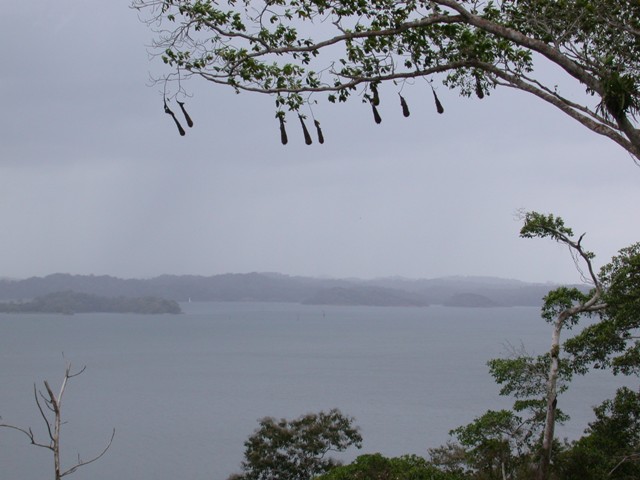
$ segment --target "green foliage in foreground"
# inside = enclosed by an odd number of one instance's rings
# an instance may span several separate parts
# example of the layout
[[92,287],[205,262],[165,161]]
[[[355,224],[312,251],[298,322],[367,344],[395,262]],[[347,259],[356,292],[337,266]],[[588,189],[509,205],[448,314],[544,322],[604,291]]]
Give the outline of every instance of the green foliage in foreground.
[[[536,444],[540,437],[531,435],[530,426],[518,416],[507,410],[487,412],[469,424],[455,429],[451,433],[456,440],[438,448],[429,450],[430,457],[426,459],[415,455],[387,458],[378,453],[359,456],[352,464],[334,468],[316,480],[532,480],[537,477],[536,467],[539,457]],[[637,480],[640,476],[640,393],[624,387],[618,390],[614,399],[605,401],[594,409],[596,419],[591,423],[582,438],[569,444],[562,445],[554,441],[552,468],[548,477],[552,480]]]
[[328,412],[310,413],[293,420],[279,419],[268,417],[262,419],[258,428],[245,443],[245,459],[242,464],[242,473],[230,476],[228,480],[308,480],[323,473],[340,464],[326,455],[331,451],[338,452],[346,450],[350,446],[361,447],[362,438],[357,427],[353,425],[353,418],[343,415],[338,409],[333,409]]
[[596,480],[601,479],[628,480],[640,478],[640,394],[624,387],[618,390],[614,399],[606,401],[594,409],[596,420],[590,424],[585,436],[575,442],[558,457],[558,478],[570,480]]
[[334,468],[328,473],[317,478],[317,480],[461,480],[465,477],[458,474],[441,471],[424,459],[415,455],[408,455],[395,458],[387,458],[377,453],[359,456],[354,462],[348,465]]

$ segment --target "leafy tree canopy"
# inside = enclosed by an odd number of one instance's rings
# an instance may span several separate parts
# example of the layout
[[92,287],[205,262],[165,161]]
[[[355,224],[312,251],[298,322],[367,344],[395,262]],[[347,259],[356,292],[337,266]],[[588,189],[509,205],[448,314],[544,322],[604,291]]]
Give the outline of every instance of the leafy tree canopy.
[[361,455],[351,464],[334,468],[328,473],[316,478],[319,480],[443,480],[462,480],[463,477],[455,473],[445,472],[432,465],[423,458],[415,455],[409,455],[393,458],[388,458],[378,453],[374,454]]
[[[640,156],[640,137],[635,116],[640,110],[640,4],[634,0],[245,0],[131,0],[156,34],[154,46],[158,55],[170,70],[160,81],[185,79],[194,76],[241,91],[256,92],[273,95],[282,127],[286,110],[301,113],[301,121],[320,93],[331,102],[344,102],[355,96],[371,103],[376,121],[381,121],[376,108],[381,99],[377,87],[382,83],[394,83],[398,92],[416,79],[426,79],[433,90],[438,113],[445,111],[432,83],[435,79],[464,96],[486,97],[496,87],[509,87],[524,91],[556,107],[591,130],[609,138],[636,157]],[[408,103],[401,94],[400,102],[404,116],[409,116]],[[180,94],[182,82],[166,96]],[[555,64],[552,76],[544,64]]]
[[629,247],[624,248],[606,265],[601,269],[600,276],[604,291],[603,298],[607,306],[600,314],[600,321],[586,328],[578,335],[565,343],[565,349],[575,357],[575,363],[585,368],[590,365],[600,368],[612,368],[614,373],[633,374],[640,374],[640,343],[638,339],[638,330],[640,326],[640,242]]
[[[523,431],[525,424],[528,431],[527,435],[529,439],[539,435],[545,416],[548,379],[551,359],[549,354],[541,355],[534,357],[523,352],[508,358],[493,359],[488,362],[489,370],[497,384],[501,385],[500,395],[515,397],[513,408],[514,412],[529,412],[529,418],[523,422]],[[557,395],[566,392],[573,373],[565,364],[561,362],[558,375]],[[556,420],[562,422],[569,418],[562,412],[556,409]]]
[[245,459],[242,464],[242,473],[233,475],[228,479],[245,480],[307,480],[327,471],[340,463],[326,455],[331,451],[338,452],[346,450],[350,446],[361,447],[362,438],[357,427],[353,425],[353,418],[343,415],[338,409],[333,409],[328,412],[321,412],[304,415],[294,420],[276,419],[269,417],[259,420],[259,427],[245,442]]
[[593,480],[605,478],[616,479],[634,479],[640,477],[640,394],[624,387],[618,390],[614,399],[605,401],[594,409],[596,420],[590,424],[585,436],[574,443],[570,448],[558,456],[558,468],[561,473],[562,478],[574,478],[584,480]]
[[449,443],[442,447],[430,450],[431,460],[435,465],[448,472],[466,475],[466,478],[498,480],[504,478],[519,478],[519,474],[530,470],[531,464],[530,455],[535,443],[531,423],[510,411],[506,410],[493,411],[489,410],[469,424],[452,430],[450,434],[456,439],[458,443]]

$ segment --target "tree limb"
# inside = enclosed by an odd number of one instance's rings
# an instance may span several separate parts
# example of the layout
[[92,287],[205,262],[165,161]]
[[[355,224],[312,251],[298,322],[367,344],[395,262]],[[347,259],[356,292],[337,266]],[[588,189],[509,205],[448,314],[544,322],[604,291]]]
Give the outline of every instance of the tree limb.
[[69,474],[73,473],[79,468],[94,462],[101,458],[108,450],[111,446],[115,435],[115,428],[114,428],[111,436],[108,443],[101,453],[91,459],[87,461],[80,461],[80,457],[78,455],[78,463],[72,467],[61,473],[60,477],[63,477]]

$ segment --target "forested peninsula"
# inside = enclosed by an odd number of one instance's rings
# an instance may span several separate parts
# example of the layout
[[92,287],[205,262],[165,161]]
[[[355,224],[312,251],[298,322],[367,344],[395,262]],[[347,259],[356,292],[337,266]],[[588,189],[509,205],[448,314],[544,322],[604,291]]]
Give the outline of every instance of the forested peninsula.
[[151,296],[139,297],[127,297],[123,296],[109,297],[71,291],[55,292],[23,302],[16,302],[0,303],[0,313],[45,313],[64,314],[87,313],[124,313],[147,314],[177,314],[181,313],[180,307],[176,301]]

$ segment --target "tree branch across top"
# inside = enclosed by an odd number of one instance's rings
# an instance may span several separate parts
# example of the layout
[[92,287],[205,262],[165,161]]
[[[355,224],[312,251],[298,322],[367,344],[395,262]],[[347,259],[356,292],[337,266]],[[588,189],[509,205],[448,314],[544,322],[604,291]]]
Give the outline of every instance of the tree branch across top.
[[[640,155],[640,135],[635,117],[640,110],[640,5],[632,0],[594,0],[586,8],[583,1],[519,0],[486,1],[452,0],[232,0],[221,2],[200,0],[133,0],[132,6],[145,14],[143,18],[156,34],[152,49],[171,70],[157,80],[164,85],[166,98],[183,94],[181,81],[174,90],[172,80],[182,80],[194,76],[241,91],[262,93],[275,96],[276,116],[282,119],[287,111],[298,112],[313,105],[318,95],[325,94],[329,102],[345,102],[355,96],[372,103],[374,87],[383,82],[394,82],[400,91],[405,81],[417,78],[440,82],[464,96],[486,97],[496,87],[505,86],[524,91],[555,107],[590,130],[611,139],[637,159]],[[545,62],[561,67],[556,78],[548,81],[538,72]]]

